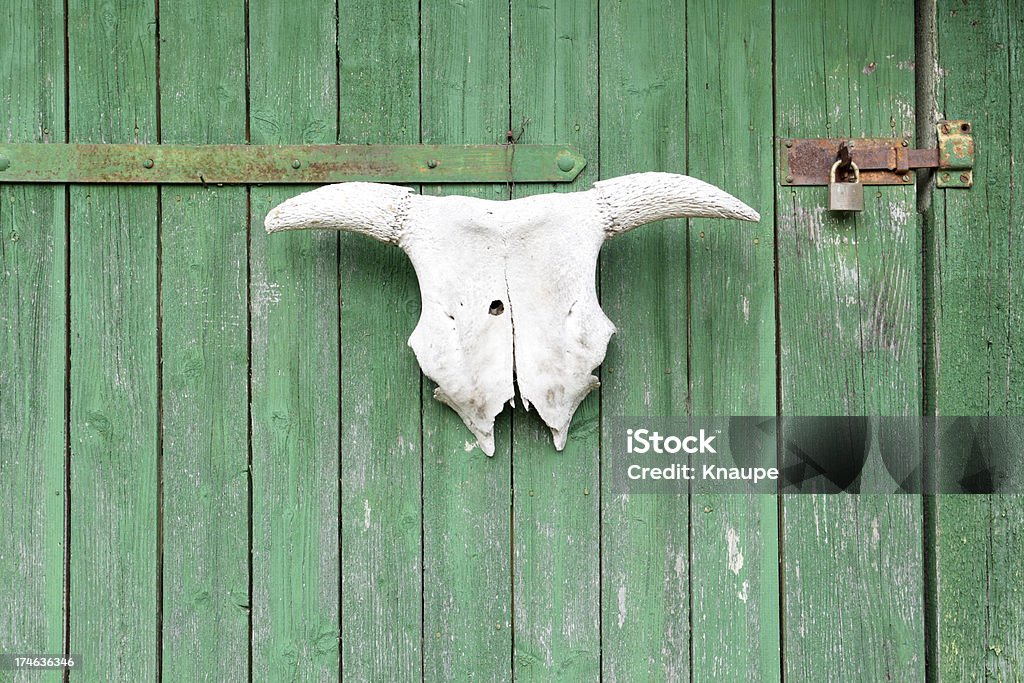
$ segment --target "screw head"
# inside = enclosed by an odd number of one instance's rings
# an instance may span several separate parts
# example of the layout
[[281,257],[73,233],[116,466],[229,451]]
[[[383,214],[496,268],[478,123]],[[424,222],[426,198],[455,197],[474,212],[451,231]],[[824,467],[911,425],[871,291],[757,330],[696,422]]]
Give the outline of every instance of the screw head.
[[908,147],[909,143],[908,140],[902,140],[901,145],[903,147]]
[[909,182],[910,180],[910,176],[908,175],[903,175],[902,178],[903,182]]
[[556,157],[556,162],[559,169],[564,172],[569,172],[575,167],[575,160],[570,153],[563,151]]
[[438,160],[432,159],[431,159],[427,161],[427,167],[431,169],[437,168],[439,164]]
[[6,157],[0,156],[0,171],[6,170],[10,165],[10,161]]
[[794,180],[793,176],[787,176],[786,178],[786,182],[788,183],[792,183]]
[[785,145],[787,148],[791,148],[793,145],[793,141],[791,140],[787,140],[785,141]]
[[941,129],[944,134],[948,134],[950,131],[950,126],[947,124],[942,124]]
[[301,166],[301,161],[297,159],[293,161],[291,165],[293,169],[299,169]]
[[154,167],[154,163],[153,159],[149,158],[145,160],[144,159],[143,166],[148,169],[152,169]]
[[968,174],[965,173],[960,175],[960,181],[964,183],[965,183],[969,182],[970,178]]
[[950,174],[948,173],[943,173],[942,176],[942,180],[947,183],[950,179]]

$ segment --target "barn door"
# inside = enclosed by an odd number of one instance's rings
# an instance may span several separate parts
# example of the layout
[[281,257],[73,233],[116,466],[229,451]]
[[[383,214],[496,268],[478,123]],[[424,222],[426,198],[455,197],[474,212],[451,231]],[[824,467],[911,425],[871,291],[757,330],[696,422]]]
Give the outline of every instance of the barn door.
[[[589,162],[574,184],[516,182],[419,186],[415,190],[505,200],[546,192],[585,189],[598,179],[651,169],[687,173],[721,186],[761,212],[759,225],[700,220],[665,222],[611,241],[602,253],[597,282],[602,305],[619,330],[599,371],[603,386],[580,406],[562,454],[534,412],[506,410],[497,421],[495,458],[483,457],[455,413],[435,400],[406,343],[421,307],[414,271],[401,252],[354,235],[313,231],[269,236],[260,228],[269,208],[307,187],[5,183],[0,159],[0,527],[0,654],[77,654],[72,680],[579,680],[754,681],[1011,679],[1024,670],[1020,563],[1024,506],[1011,496],[626,495],[606,471],[621,416],[1019,414],[1024,406],[1023,224],[1013,198],[1024,7],[1019,0],[898,0],[749,3],[722,0],[564,1],[200,0],[8,0],[0,11],[0,144],[573,144]],[[779,139],[905,136],[923,148],[938,117],[970,119],[979,150],[972,190],[933,190],[928,179],[866,189],[864,212],[843,216],[826,211],[824,187],[786,187],[777,165]]]

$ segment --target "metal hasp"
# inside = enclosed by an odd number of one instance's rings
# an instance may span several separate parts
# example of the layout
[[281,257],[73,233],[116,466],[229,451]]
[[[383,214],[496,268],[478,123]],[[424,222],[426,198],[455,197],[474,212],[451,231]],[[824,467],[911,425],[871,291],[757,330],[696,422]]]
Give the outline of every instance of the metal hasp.
[[969,188],[972,184],[975,151],[970,122],[959,120],[937,122],[937,149],[911,149],[909,138],[854,138],[780,139],[780,184],[784,186],[813,186],[828,185],[831,168],[839,157],[840,147],[846,142],[850,155],[850,159],[860,170],[860,182],[866,185],[902,185],[914,183],[915,175],[910,171],[927,168],[937,169],[936,186],[942,188]]
[[26,144],[0,144],[0,182],[43,183],[214,184],[320,184],[356,181],[415,184],[443,183],[569,182],[576,178],[588,162],[576,149],[565,145],[353,145],[168,145],[30,143]]

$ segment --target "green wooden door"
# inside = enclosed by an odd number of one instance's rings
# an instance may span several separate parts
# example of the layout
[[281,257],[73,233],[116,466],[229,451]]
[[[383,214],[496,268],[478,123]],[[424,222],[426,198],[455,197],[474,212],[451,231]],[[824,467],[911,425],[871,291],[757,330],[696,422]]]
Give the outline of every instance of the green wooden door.
[[[601,461],[617,415],[1014,415],[1024,410],[1024,224],[1014,203],[1024,7],[1019,0],[893,0],[810,2],[486,0],[227,0],[7,0],[0,8],[0,142],[66,143],[445,144],[520,142],[574,144],[590,162],[574,184],[425,185],[416,190],[502,199],[587,188],[597,179],[653,169],[692,174],[727,189],[761,212],[759,225],[700,220],[664,222],[616,239],[602,253],[597,283],[603,307],[619,329],[600,371],[602,386],[577,411],[565,452],[557,453],[535,412],[505,410],[497,422],[495,458],[483,457],[456,414],[435,400],[406,343],[421,309],[415,275],[402,252],[355,235],[311,232],[266,236],[261,224],[270,207],[305,188],[0,184],[0,575],[0,654],[80,654],[72,680],[626,681],[1017,680],[1024,675],[1024,503],[1012,496],[860,496],[624,495],[612,486]],[[972,120],[979,150],[972,191],[932,191],[926,184],[867,188],[864,213],[840,218],[824,210],[824,188],[782,188],[776,162],[780,137],[919,136],[941,115]],[[59,680],[62,674],[0,671],[0,680]]]

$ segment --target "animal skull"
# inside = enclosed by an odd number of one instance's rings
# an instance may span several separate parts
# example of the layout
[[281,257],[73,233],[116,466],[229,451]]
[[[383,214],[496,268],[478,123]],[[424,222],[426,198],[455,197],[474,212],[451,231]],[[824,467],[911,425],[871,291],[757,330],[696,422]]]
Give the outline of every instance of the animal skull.
[[584,397],[600,383],[591,373],[602,362],[615,327],[599,307],[595,286],[597,256],[604,241],[642,225],[667,218],[698,217],[760,220],[757,212],[715,186],[687,176],[650,171],[596,182],[592,189],[580,192],[543,194],[509,201],[496,201],[460,196],[430,196],[414,194],[408,188],[384,184],[351,182],[325,186],[289,199],[269,212],[264,223],[268,232],[296,229],[334,229],[361,233],[402,248],[412,261],[421,288],[422,314],[409,342],[424,373],[438,385],[433,396],[456,410],[488,456],[494,453],[493,423],[507,401],[513,406],[516,384],[527,411],[532,403],[552,432],[556,449],[563,450],[571,417]]

